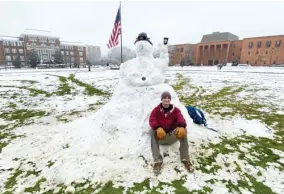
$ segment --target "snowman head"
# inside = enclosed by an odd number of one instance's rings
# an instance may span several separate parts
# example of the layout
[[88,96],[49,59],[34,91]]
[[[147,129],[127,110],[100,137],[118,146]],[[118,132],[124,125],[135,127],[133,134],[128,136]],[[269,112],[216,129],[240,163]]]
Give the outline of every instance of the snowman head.
[[143,33],[140,33],[136,39],[135,44],[136,57],[137,56],[148,56],[148,57],[152,56],[153,50],[152,42],[149,39],[151,38],[148,38],[146,33],[142,32]]

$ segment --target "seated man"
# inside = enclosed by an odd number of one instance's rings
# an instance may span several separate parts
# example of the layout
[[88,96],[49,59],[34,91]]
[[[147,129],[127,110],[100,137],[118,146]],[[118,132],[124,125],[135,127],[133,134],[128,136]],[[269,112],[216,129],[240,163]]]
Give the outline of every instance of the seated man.
[[150,116],[149,123],[152,129],[151,132],[151,145],[152,153],[154,160],[154,164],[153,169],[155,173],[159,173],[162,167],[163,161],[159,148],[159,144],[170,144],[178,139],[180,142],[180,158],[182,162],[185,166],[188,171],[191,171],[191,164],[189,159],[188,148],[187,134],[186,127],[186,122],[180,110],[176,107],[170,103],[171,97],[170,93],[166,91],[162,93],[161,98],[161,103],[156,107],[152,111]]

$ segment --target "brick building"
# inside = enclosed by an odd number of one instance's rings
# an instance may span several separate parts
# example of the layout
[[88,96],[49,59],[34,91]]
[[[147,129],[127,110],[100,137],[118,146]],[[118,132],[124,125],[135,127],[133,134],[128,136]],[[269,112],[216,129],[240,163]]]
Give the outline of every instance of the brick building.
[[0,37],[0,65],[4,65],[5,64],[8,66],[12,66],[12,62],[15,61],[17,57],[21,57],[20,58],[22,65],[24,65],[26,60],[25,58],[26,55],[24,47],[24,42],[19,40],[18,38],[11,37],[7,37],[7,36],[5,37]]
[[[215,33],[205,35],[202,37],[201,42],[190,46],[194,49],[189,53],[193,54],[193,65],[209,65],[224,64],[228,63],[237,62],[241,64],[249,64],[253,66],[266,66],[274,64],[284,64],[284,35],[269,36],[263,37],[244,38],[243,40],[239,40],[238,36],[235,35],[228,32],[221,33],[217,32],[213,32]],[[182,44],[178,45],[172,45],[170,53],[170,65],[180,64],[186,53],[185,48],[187,44]]]
[[62,56],[65,65],[66,64],[72,67],[84,66],[85,68],[86,62],[86,48],[83,44],[74,42],[61,42],[60,47],[61,56]]
[[42,63],[54,63],[55,52],[60,52],[62,56],[64,63],[73,67],[82,66],[86,66],[86,47],[83,43],[61,42],[59,37],[52,35],[52,32],[48,31],[36,30],[32,29],[28,29],[18,37],[11,37],[7,36],[3,37],[0,37],[0,67],[12,66],[17,57],[20,57],[22,66],[29,66],[29,56],[34,49]]
[[277,36],[271,36],[261,37],[247,38],[243,39],[242,48],[241,58],[240,62],[246,64],[250,64],[256,66],[262,66],[274,64],[284,64],[284,35],[279,35]]

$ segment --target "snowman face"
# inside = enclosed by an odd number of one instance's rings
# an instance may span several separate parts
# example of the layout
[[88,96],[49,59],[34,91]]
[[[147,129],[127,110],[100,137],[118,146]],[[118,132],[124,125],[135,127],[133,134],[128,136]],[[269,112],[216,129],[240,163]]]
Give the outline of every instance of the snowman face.
[[146,41],[138,41],[135,45],[135,49],[137,57],[138,56],[152,56],[153,50],[153,46],[149,43]]

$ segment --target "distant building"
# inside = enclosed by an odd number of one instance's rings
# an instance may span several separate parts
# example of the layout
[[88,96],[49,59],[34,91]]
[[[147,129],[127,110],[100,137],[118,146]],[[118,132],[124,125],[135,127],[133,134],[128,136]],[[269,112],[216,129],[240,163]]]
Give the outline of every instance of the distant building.
[[201,43],[208,42],[225,41],[234,41],[239,40],[239,37],[229,32],[213,32],[212,34],[208,34],[204,35],[203,36],[201,40]]
[[99,46],[86,45],[86,59],[92,62],[101,57],[101,51]]
[[[243,40],[239,40],[238,36],[228,32],[221,33],[216,31],[215,33],[209,34],[203,36],[200,43],[195,44],[191,44],[191,49],[190,53],[186,48],[189,48],[189,44],[185,44],[175,45],[169,46],[170,60],[169,65],[183,64],[186,65],[193,61],[193,65],[215,65],[220,64],[233,63],[248,64],[254,66],[266,66],[276,64],[284,64],[284,35],[267,36],[261,37],[244,38]],[[193,60],[189,60],[187,56],[191,55]]]
[[0,37],[0,66],[5,66],[3,65],[12,66],[12,62],[15,61],[18,56],[20,57],[22,65],[25,65],[26,59],[26,53],[24,45],[24,42],[19,39],[20,38],[14,37],[9,37],[5,36],[7,37]]
[[257,37],[249,38],[244,38],[242,42],[242,49],[240,62],[246,64],[250,64],[254,66],[263,66],[275,64],[284,64],[284,35],[278,35],[274,36]]
[[12,37],[6,36],[0,37],[0,66],[11,66],[18,56],[20,57],[23,66],[29,65],[29,56],[34,49],[42,63],[46,63],[50,62],[53,63],[54,59],[55,53],[60,51],[61,54],[65,63],[73,67],[84,66],[86,65],[86,45],[81,43],[71,42],[61,42],[58,36],[53,35],[51,31],[47,31],[31,29],[27,29],[18,37]]
[[64,64],[67,64],[68,66],[75,67],[83,66],[83,68],[86,64],[86,48],[83,43],[70,42],[62,41],[60,45],[60,50],[62,58],[63,58]]
[[26,49],[26,57],[27,55],[28,57],[32,50],[36,51],[40,60],[44,63],[46,62],[53,61],[54,59],[55,52],[59,50],[60,40],[59,42],[59,37],[52,35],[52,31],[46,31],[30,29],[26,29],[24,33],[20,35],[19,39],[24,41],[24,42]]

